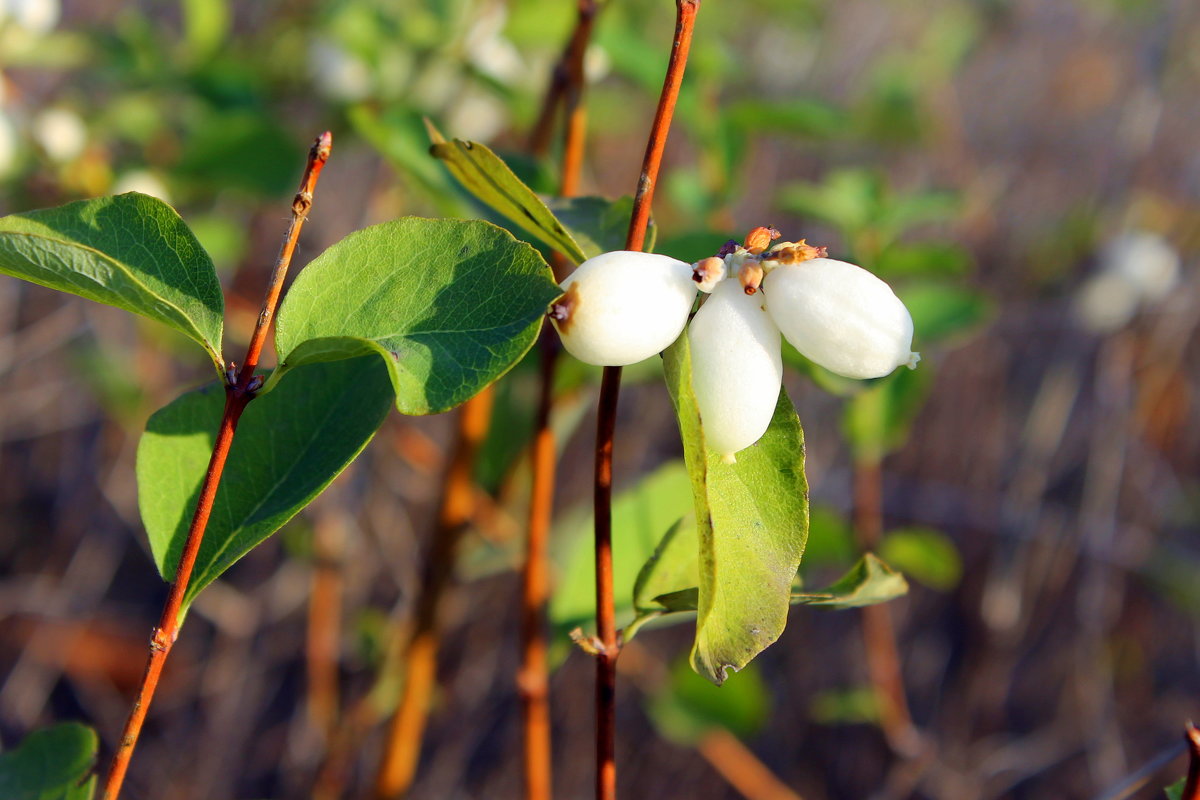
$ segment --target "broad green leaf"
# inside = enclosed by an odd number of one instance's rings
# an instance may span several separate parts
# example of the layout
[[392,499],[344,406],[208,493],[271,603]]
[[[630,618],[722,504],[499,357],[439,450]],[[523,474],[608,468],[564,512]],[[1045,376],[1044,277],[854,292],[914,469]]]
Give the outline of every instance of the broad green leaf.
[[548,305],[560,294],[543,259],[534,248],[492,224],[477,220],[440,220],[405,218],[354,232],[321,254],[298,276],[279,309],[275,339],[281,370],[269,380],[268,389],[290,369],[309,363],[376,354],[385,360],[395,391],[397,408],[408,415],[444,412],[468,399],[510,369],[533,344]]
[[878,546],[882,558],[897,569],[933,589],[947,591],[957,586],[962,574],[962,562],[958,550],[951,539],[939,531],[921,526],[889,531]]
[[84,782],[95,762],[98,746],[98,738],[92,729],[79,723],[64,723],[30,733],[16,749],[0,754],[0,798],[7,800],[88,800],[95,785],[94,780]]
[[1186,778],[1182,778],[1164,789],[1167,800],[1182,800],[1183,796],[1183,792],[1186,787]]
[[853,608],[886,602],[906,594],[908,587],[905,578],[871,553],[866,553],[854,567],[835,583],[818,592],[809,593],[801,591],[793,593],[791,599],[793,604],[839,609]]
[[[309,365],[289,372],[273,391],[252,401],[242,415],[184,602],[190,603],[203,588],[307,505],[359,454],[385,418],[393,399],[386,368],[376,356]],[[173,578],[224,408],[225,392],[219,383],[186,393],[151,416],[138,447],[136,467],[141,514],[158,568],[165,581]]]
[[70,203],[59,207],[15,214],[0,218],[0,272],[139,314],[170,326],[202,345],[219,370],[223,370],[221,339],[224,308],[221,289],[211,260],[175,210],[155,198],[133,192]]
[[61,800],[92,800],[96,792],[98,781],[98,776],[93,775],[84,782],[75,786],[68,787],[61,796]]
[[548,246],[564,255],[577,265],[587,258],[579,245],[536,193],[522,182],[496,154],[482,144],[456,139],[448,141],[430,124],[428,128],[432,144],[429,152],[443,162],[464,188],[478,200],[508,218]]
[[926,282],[899,287],[898,293],[911,313],[918,341],[923,344],[963,336],[987,322],[992,314],[992,303],[985,295],[972,289],[940,282]]
[[758,443],[738,453],[735,464],[727,464],[705,448],[702,425],[691,384],[691,360],[687,336],[681,336],[665,355],[667,383],[676,407],[693,494],[699,533],[699,573],[697,631],[691,659],[696,671],[718,685],[725,680],[728,669],[739,670],[780,636],[786,623],[792,581],[800,564],[808,530],[808,489],[804,471],[804,442],[799,420],[785,392],[781,391],[772,423]]
[[770,692],[755,665],[750,664],[722,686],[717,687],[694,672],[686,659],[678,659],[672,667],[669,680],[649,698],[648,712],[658,731],[671,740],[684,745],[693,745],[712,729],[724,729],[740,737],[748,737],[757,732],[768,717]]
[[[639,569],[653,553],[663,533],[692,512],[692,504],[688,474],[682,462],[674,461],[664,465],[643,479],[635,486],[618,494],[612,504],[613,524],[614,591],[618,625],[623,626],[635,616],[632,605],[633,587],[639,576]],[[549,608],[551,624],[560,631],[591,624],[595,617],[593,517],[590,511],[571,515],[556,527],[555,540],[572,542],[570,551]]]
[[[613,202],[598,196],[569,198],[555,197],[546,199],[547,206],[578,244],[585,258],[592,258],[602,253],[625,249],[626,236],[633,208],[633,199],[627,195]],[[657,229],[652,220],[647,229],[644,250],[649,253],[654,250]]]

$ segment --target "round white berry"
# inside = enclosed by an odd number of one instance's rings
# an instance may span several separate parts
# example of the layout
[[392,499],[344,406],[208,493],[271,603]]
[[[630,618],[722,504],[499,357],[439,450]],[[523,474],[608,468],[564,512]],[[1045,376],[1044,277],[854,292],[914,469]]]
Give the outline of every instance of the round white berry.
[[747,295],[739,280],[727,279],[718,284],[692,320],[688,332],[692,358],[692,384],[699,409],[704,436],[708,449],[721,455],[726,462],[733,462],[733,454],[755,443],[767,429],[778,400],[782,377],[780,331],[761,306],[761,294]]
[[816,259],[770,267],[763,283],[767,311],[785,338],[810,360],[842,376],[858,379],[882,377],[901,365],[914,366],[919,356],[911,351],[913,324],[909,312],[887,284],[866,270],[848,263],[826,258]]
[[666,256],[632,251],[614,251],[587,260],[561,283],[566,294],[552,307],[551,318],[566,349],[579,360],[598,366],[624,366],[644,360],[666,349],[682,332],[697,293],[691,265]]

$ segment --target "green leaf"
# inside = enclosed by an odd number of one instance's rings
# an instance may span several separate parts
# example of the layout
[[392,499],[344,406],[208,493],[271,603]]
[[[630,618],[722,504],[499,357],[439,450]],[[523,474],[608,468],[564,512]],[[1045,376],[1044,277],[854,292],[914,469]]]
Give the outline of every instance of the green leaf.
[[429,158],[428,148],[424,144],[425,129],[422,118],[419,114],[399,104],[391,103],[382,111],[363,103],[347,109],[347,118],[357,133],[369,142],[393,167],[402,172],[407,184],[413,184],[422,189],[440,216],[466,216],[467,202],[459,193],[454,182],[438,164]]
[[1186,778],[1181,778],[1176,782],[1169,786],[1164,788],[1164,791],[1168,800],[1182,800],[1183,796],[1183,792],[1186,787]]
[[939,282],[925,282],[900,287],[898,293],[911,313],[919,344],[938,342],[955,337],[963,337],[988,321],[992,314],[992,303],[985,295],[972,289]]
[[837,609],[854,608],[886,602],[907,593],[908,587],[905,578],[871,553],[866,553],[854,567],[835,583],[821,591],[812,593],[798,592],[792,594],[791,601],[795,604]]
[[931,242],[915,244],[894,244],[884,249],[870,266],[871,270],[888,282],[897,278],[924,277],[957,278],[965,275],[971,270],[972,256],[968,250],[959,245],[948,243]]
[[[387,415],[393,397],[386,369],[377,357],[371,357],[310,365],[287,373],[274,391],[251,402],[241,417],[186,596],[187,603],[231,565],[274,532],[312,500],[358,455]],[[174,575],[222,415],[226,393],[219,383],[186,393],[151,416],[138,447],[136,468],[141,515],[160,574],[169,581]]]
[[[592,258],[602,253],[625,249],[626,236],[633,208],[633,198],[628,196],[611,201],[601,197],[589,197],[567,198],[557,197],[546,199],[547,206],[580,247],[585,258]],[[648,252],[654,251],[657,230],[652,220],[647,229],[644,250]]]
[[304,152],[289,130],[264,113],[244,110],[209,113],[184,140],[185,147],[174,173],[204,187],[221,190],[234,187],[262,196],[277,197],[295,189],[304,160]]
[[927,527],[913,527],[891,531],[885,535],[879,547],[880,553],[887,562],[923,584],[940,591],[947,591],[957,586],[962,574],[962,562],[958,550],[952,541],[942,532]]
[[98,738],[92,729],[79,723],[64,723],[30,733],[16,749],[0,754],[0,796],[6,800],[87,800],[96,786],[94,780],[83,782],[93,767],[98,749]]
[[800,423],[786,393],[781,390],[774,417],[760,442],[740,452],[734,465],[723,463],[720,456],[706,451],[702,426],[691,385],[691,360],[687,337],[682,335],[665,355],[665,372],[679,421],[687,466],[691,479],[699,533],[699,580],[697,630],[691,661],[696,671],[718,685],[725,680],[728,669],[739,670],[780,636],[786,623],[791,587],[804,550],[808,526],[808,489],[804,471],[804,440]]
[[912,425],[932,387],[934,372],[931,364],[922,364],[915,370],[899,369],[886,378],[876,381],[850,399],[844,408],[843,427],[857,462],[876,462],[886,454],[902,447],[907,438]]
[[880,707],[879,696],[873,687],[866,686],[825,691],[816,695],[810,707],[810,717],[819,724],[834,725],[876,723],[880,720]]
[[551,248],[561,253],[577,265],[587,258],[578,243],[533,190],[526,186],[494,152],[482,144],[456,139],[448,141],[429,123],[428,128],[432,142],[430,153],[444,162],[449,170],[468,192],[478,200],[506,217]]
[[408,415],[444,412],[468,399],[510,369],[534,343],[548,304],[561,293],[537,250],[494,225],[478,220],[440,220],[405,218],[354,232],[319,255],[297,278],[279,309],[275,339],[281,370],[269,380],[268,389],[287,371],[302,364],[374,354],[384,357],[395,391],[397,408]]
[[748,737],[757,732],[768,717],[770,693],[758,670],[751,664],[719,688],[693,672],[686,659],[678,659],[672,667],[669,681],[649,698],[648,712],[657,729],[670,740],[683,745],[694,745],[711,729],[724,729],[740,737]]
[[[625,625],[633,616],[633,587],[640,578],[639,569],[654,552],[663,531],[679,526],[680,519],[690,516],[692,509],[690,485],[687,471],[682,462],[674,461],[662,466],[639,482],[636,486],[617,494],[612,505],[613,523],[614,591],[618,625]],[[556,630],[563,631],[591,623],[595,616],[593,515],[589,512],[573,514],[556,527],[555,540],[573,542],[549,609],[550,620]]]
[[220,372],[224,368],[220,352],[224,308],[221,290],[212,262],[178,214],[163,202],[137,192],[70,203],[60,207],[20,213],[0,218],[0,272],[132,312],[169,325],[203,346]]

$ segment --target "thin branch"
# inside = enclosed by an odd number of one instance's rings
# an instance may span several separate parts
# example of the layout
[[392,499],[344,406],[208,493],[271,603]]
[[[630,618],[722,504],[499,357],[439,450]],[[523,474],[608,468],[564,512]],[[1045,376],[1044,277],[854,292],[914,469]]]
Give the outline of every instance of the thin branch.
[[[621,374],[621,367],[604,367],[598,411],[594,490],[595,558],[598,651],[595,700],[596,704],[596,800],[616,800],[615,736],[615,702],[616,666],[619,649],[615,625],[612,579],[611,503],[613,440]],[[677,10],[675,34],[663,87],[649,135],[626,240],[626,249],[641,251],[643,247],[660,166],[686,65],[700,0],[676,0]]]
[[[301,185],[292,203],[292,217],[269,281],[262,308],[250,341],[241,372],[226,385],[225,408],[195,511],[169,593],[158,624],[152,635],[146,669],[106,779],[103,800],[117,799],[165,662],[178,635],[182,606],[239,419],[261,381],[254,374],[299,236],[312,204],[316,183],[331,151],[332,135],[326,131],[315,142],[309,153]],[[232,376],[235,368],[231,363],[228,375]]]
[[493,394],[490,386],[461,406],[457,435],[443,484],[443,491],[432,539],[432,547],[423,572],[412,631],[405,652],[403,693],[388,730],[384,752],[375,783],[375,797],[385,800],[402,796],[412,784],[428,717],[429,703],[435,679],[438,648],[437,619],[442,597],[451,582],[457,546],[472,517],[475,493],[472,473],[479,448],[485,439],[491,417]]

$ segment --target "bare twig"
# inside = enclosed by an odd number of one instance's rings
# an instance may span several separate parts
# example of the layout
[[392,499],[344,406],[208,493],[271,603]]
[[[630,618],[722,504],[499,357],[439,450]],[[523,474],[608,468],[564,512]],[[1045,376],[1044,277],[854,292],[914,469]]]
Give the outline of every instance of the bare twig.
[[[315,186],[331,150],[333,136],[326,131],[316,141],[310,151],[300,187],[293,200],[291,221],[273,269],[258,319],[249,343],[241,372],[227,384],[225,408],[197,504],[171,588],[157,627],[153,631],[146,669],[107,776],[103,796],[104,800],[115,800],[118,796],[165,662],[178,634],[183,602],[239,419],[260,383],[254,374],[280,295],[283,283],[302,228],[312,205]],[[233,374],[235,367],[231,363],[229,375]]]
[[307,704],[309,717],[327,743],[331,742],[337,730],[339,715],[338,671],[342,584],[342,565],[346,531],[346,517],[341,508],[330,506],[319,513],[314,524],[313,539],[313,569],[307,621],[306,646]]
[[[611,506],[613,439],[621,374],[621,367],[604,367],[598,411],[594,493],[596,601],[597,605],[597,635],[601,647],[597,657],[596,696],[596,800],[616,800],[615,739],[615,700],[616,666],[619,648],[616,632],[612,580]],[[665,80],[649,135],[626,239],[626,250],[643,250],[654,192],[670,126],[686,66],[699,0],[677,0],[676,28]]]

